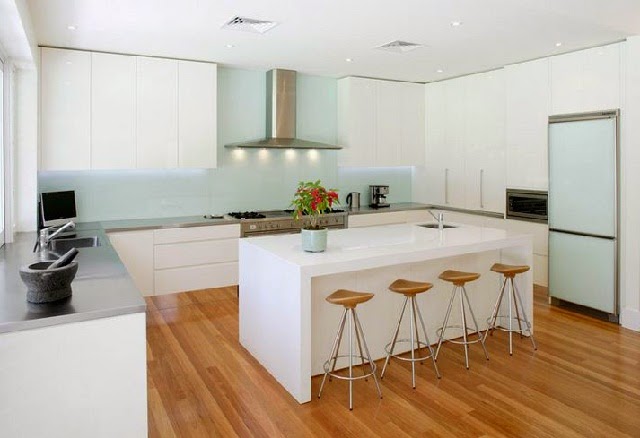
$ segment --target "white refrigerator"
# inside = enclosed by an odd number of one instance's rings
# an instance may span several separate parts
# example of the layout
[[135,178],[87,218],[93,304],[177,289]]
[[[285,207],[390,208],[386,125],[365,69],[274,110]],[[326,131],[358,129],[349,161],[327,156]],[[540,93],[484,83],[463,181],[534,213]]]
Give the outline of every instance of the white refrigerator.
[[549,117],[549,186],[548,209],[549,231],[549,297],[581,305],[607,313],[610,320],[617,320],[618,310],[617,264],[618,212],[618,110],[596,113]]

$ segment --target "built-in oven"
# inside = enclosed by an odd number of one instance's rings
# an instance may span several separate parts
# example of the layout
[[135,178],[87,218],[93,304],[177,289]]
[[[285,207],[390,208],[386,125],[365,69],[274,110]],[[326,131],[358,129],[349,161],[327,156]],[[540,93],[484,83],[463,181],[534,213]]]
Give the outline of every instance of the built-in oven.
[[548,192],[535,190],[506,189],[506,218],[531,221],[543,223],[547,223],[548,219]]

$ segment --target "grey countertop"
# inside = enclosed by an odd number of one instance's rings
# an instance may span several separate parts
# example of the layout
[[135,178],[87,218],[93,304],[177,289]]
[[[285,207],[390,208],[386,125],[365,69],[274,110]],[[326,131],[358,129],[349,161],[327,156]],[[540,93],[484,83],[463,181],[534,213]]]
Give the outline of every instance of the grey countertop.
[[[32,251],[36,237],[35,233],[17,233],[15,242],[5,245],[0,251],[0,333],[4,333],[96,319],[131,313],[145,312],[146,306],[145,302],[98,223],[77,224],[76,233],[78,237],[98,235],[101,246],[94,248],[80,248],[77,258],[79,268],[75,279],[72,284],[73,296],[58,303],[40,304],[31,304],[26,301],[27,290],[20,277],[19,270],[21,266],[37,261],[38,257]],[[52,254],[49,258],[57,258]]]

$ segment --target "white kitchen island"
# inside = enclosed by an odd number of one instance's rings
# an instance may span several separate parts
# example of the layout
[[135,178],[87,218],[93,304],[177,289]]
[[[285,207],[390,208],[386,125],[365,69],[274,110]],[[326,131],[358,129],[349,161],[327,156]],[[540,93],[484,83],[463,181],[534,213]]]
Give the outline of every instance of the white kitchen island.
[[[416,223],[329,231],[328,249],[323,253],[306,253],[301,250],[300,235],[281,235],[239,239],[239,296],[240,342],[299,403],[311,401],[311,376],[321,374],[337,330],[342,308],[328,303],[323,299],[335,290],[342,288],[376,293],[372,300],[358,307],[358,312],[373,359],[385,357],[384,345],[389,342],[404,298],[387,290],[388,285],[397,278],[432,282],[436,287],[418,297],[432,345],[437,341],[435,331],[442,323],[451,293],[451,285],[437,279],[439,272],[448,269],[481,272],[480,280],[467,284],[470,299],[481,329],[485,328],[499,291],[500,276],[488,270],[494,262],[532,265],[532,236],[517,235],[504,230],[463,226],[441,230],[419,227]],[[516,278],[528,314],[532,322],[532,271]],[[459,324],[459,312],[452,312],[450,324]],[[461,331],[447,331],[447,338],[461,337]],[[482,354],[480,346],[470,347],[470,355]],[[349,348],[343,339],[343,351]],[[448,371],[443,368],[442,373],[445,379]],[[401,331],[400,338],[407,336]]]

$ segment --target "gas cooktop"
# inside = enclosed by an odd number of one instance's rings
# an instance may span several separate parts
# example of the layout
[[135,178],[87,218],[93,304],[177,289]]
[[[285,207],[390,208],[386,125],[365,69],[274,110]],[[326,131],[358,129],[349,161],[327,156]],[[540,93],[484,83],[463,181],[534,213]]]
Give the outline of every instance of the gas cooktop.
[[266,218],[266,215],[262,213],[253,211],[247,211],[243,212],[231,212],[227,214],[230,216],[236,219],[262,219]]

